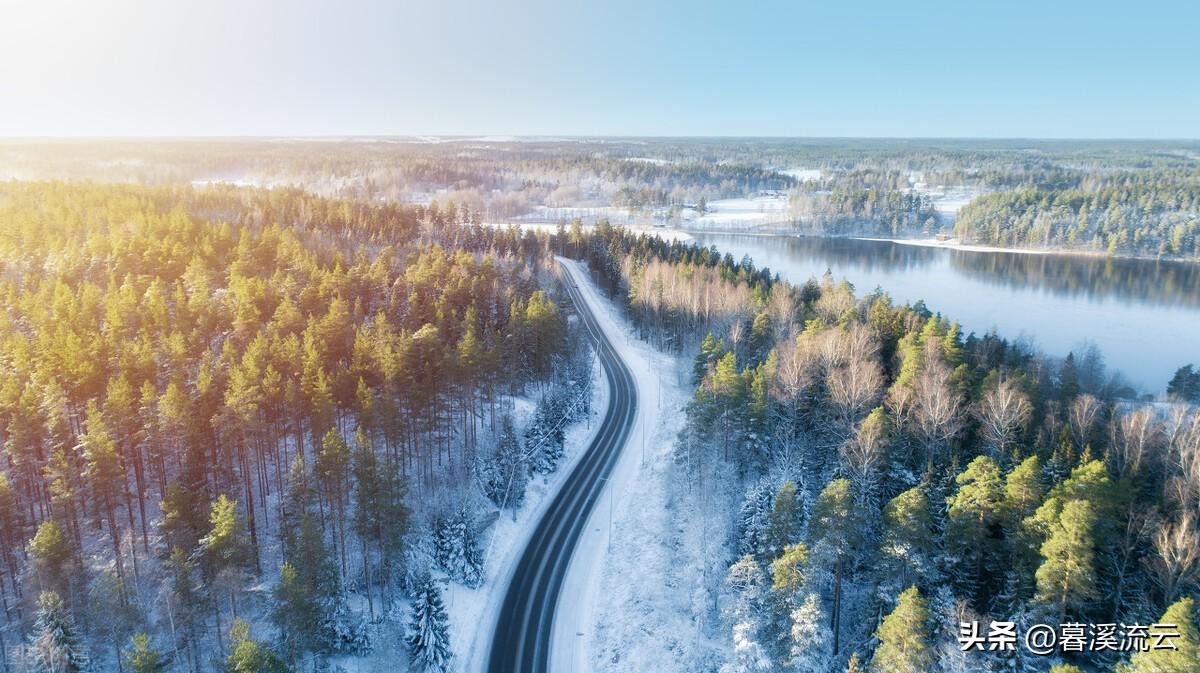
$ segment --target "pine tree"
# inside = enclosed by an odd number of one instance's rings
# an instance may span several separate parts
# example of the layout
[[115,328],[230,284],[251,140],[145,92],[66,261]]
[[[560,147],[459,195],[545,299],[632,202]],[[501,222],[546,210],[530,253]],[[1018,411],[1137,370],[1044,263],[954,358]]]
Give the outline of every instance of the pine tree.
[[928,498],[923,487],[915,487],[899,494],[886,505],[883,512],[883,554],[893,562],[888,564],[894,574],[888,580],[895,579],[902,587],[914,580],[925,581],[935,570],[933,559],[935,544],[932,515]]
[[28,545],[28,550],[32,567],[41,589],[61,595],[69,593],[74,563],[74,552],[62,529],[53,519],[42,522]]
[[871,673],[925,673],[931,669],[934,659],[930,643],[931,634],[930,613],[926,601],[914,586],[901,593],[893,610],[881,623],[875,635],[880,642],[875,651],[871,664]]
[[1200,616],[1197,612],[1196,599],[1189,597],[1180,600],[1168,607],[1156,626],[1150,628],[1149,644],[1153,644],[1160,635],[1178,634],[1178,638],[1166,637],[1163,641],[1164,648],[1135,653],[1127,664],[1118,668],[1118,673],[1196,673],[1200,668]]
[[268,646],[251,638],[250,627],[247,622],[236,617],[230,631],[230,640],[231,652],[227,658],[226,665],[231,673],[288,673],[288,668]]
[[275,604],[271,618],[280,630],[280,639],[286,659],[293,664],[305,653],[325,651],[329,645],[329,634],[323,632],[322,626],[328,619],[339,591],[338,575],[331,554],[322,537],[319,527],[309,514],[302,518],[300,529],[289,546],[290,552],[280,571],[280,579],[275,591]]
[[1059,521],[1041,547],[1041,553],[1044,560],[1036,574],[1038,599],[1057,608],[1060,621],[1066,618],[1069,612],[1074,616],[1081,615],[1096,592],[1096,576],[1094,566],[1094,556],[1096,515],[1091,503],[1085,500],[1072,500],[1064,506]]
[[832,567],[834,593],[831,614],[831,629],[833,633],[833,652],[835,656],[839,653],[841,627],[842,589],[848,563],[847,557],[860,548],[867,523],[863,520],[862,511],[855,501],[851,482],[845,478],[832,480],[821,492],[814,507],[810,529],[814,545],[814,552],[824,558]]
[[211,527],[208,534],[198,542],[203,550],[210,578],[226,570],[244,568],[250,561],[250,550],[243,523],[237,512],[237,501],[223,494],[211,503],[210,523]]
[[1005,503],[1002,477],[999,467],[989,456],[978,456],[955,480],[959,488],[948,500],[946,543],[948,550],[956,557],[964,589],[973,591],[979,606],[986,603],[986,597],[990,595],[989,578],[997,576],[992,565],[997,556],[996,542],[997,531],[1002,523]]
[[450,669],[450,662],[452,654],[449,641],[448,618],[444,608],[440,591],[432,578],[426,575],[420,581],[412,605],[411,617],[406,642],[416,669],[428,673],[444,673]]
[[130,673],[158,673],[166,667],[166,663],[161,652],[152,646],[148,635],[144,633],[139,633],[132,636],[130,640],[130,646],[124,651],[123,655],[129,667]]
[[30,646],[33,668],[36,673],[76,673],[87,669],[90,659],[81,642],[72,614],[58,594],[52,591],[44,591],[39,595],[37,617]]

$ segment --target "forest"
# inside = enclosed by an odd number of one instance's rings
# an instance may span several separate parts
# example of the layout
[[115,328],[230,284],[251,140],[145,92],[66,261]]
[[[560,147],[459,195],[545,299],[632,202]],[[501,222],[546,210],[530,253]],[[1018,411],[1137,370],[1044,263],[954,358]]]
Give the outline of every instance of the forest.
[[[863,295],[828,276],[795,286],[714,249],[642,236],[600,225],[582,252],[648,342],[693,358],[694,395],[675,449],[675,478],[681,500],[717,502],[712,530],[725,540],[706,558],[704,597],[697,619],[727,648],[699,665],[726,673],[759,671],[916,673],[925,671],[1194,672],[1200,657],[1200,411],[1192,402],[1193,368],[1180,369],[1167,403],[1143,403],[1117,398],[1097,353],[1078,353],[1056,360],[992,335],[964,335],[954,320],[917,305],[896,306],[882,290]],[[984,651],[959,647],[962,622],[1013,622],[1021,634],[1032,624],[1138,626],[1156,633],[1175,625],[1174,650],[1064,649],[1045,658],[1021,648]]]
[[484,532],[499,510],[517,508],[531,475],[551,473],[562,458],[563,429],[589,412],[592,366],[588,344],[573,325],[547,264],[548,238],[464,224],[462,214],[435,207],[375,205],[316,197],[304,191],[11,182],[0,185],[0,630],[4,671],[238,671],[329,670],[333,656],[360,655],[400,642],[391,665],[410,660],[415,670],[446,670],[452,656],[442,595],[446,581],[477,587],[485,561]]
[[[458,204],[490,223],[527,222],[559,223],[558,209],[587,209],[589,225],[604,218],[658,226],[689,226],[679,213],[721,200],[776,194],[787,196],[787,208],[780,221],[762,225],[777,233],[830,236],[932,237],[940,234],[978,245],[1083,251],[1110,255],[1196,260],[1200,254],[1200,146],[1194,141],[1128,141],[683,138],[545,138],[395,137],[315,140],[282,139],[135,142],[118,140],[65,141],[15,140],[0,142],[0,178],[98,180],[166,186],[181,183],[303,188],[323,196],[371,203]],[[961,207],[942,204],[951,192],[967,204]]]

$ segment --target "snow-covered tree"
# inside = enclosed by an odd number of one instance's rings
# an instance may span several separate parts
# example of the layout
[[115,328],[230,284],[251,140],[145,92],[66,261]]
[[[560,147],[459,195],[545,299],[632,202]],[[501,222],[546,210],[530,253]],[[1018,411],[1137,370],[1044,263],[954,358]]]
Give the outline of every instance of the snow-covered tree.
[[754,625],[746,620],[735,624],[733,628],[733,643],[734,647],[731,659],[720,668],[720,673],[766,673],[774,670],[773,664],[762,646],[757,639]]
[[412,604],[412,612],[406,642],[416,669],[428,673],[442,673],[448,671],[452,654],[449,641],[448,620],[442,600],[441,593],[433,579],[427,575],[422,580]]
[[524,434],[525,453],[529,456],[533,470],[541,474],[548,474],[555,470],[564,453],[564,440],[562,428],[567,407],[560,400],[566,401],[564,395],[551,393],[539,400],[536,411]]
[[80,639],[73,616],[61,597],[56,592],[44,591],[38,597],[38,613],[30,646],[32,669],[35,673],[74,673],[86,670],[90,662],[88,654]]
[[791,642],[790,659],[791,669],[797,673],[823,673],[827,671],[830,658],[829,634],[826,625],[826,619],[819,596],[815,593],[809,593],[799,607],[791,613]]
[[515,511],[523,502],[529,471],[529,465],[513,426],[513,422],[511,416],[506,416],[502,419],[499,441],[491,458],[482,458],[478,469],[480,484],[485,495],[499,507],[511,507]]
[[775,499],[775,490],[770,481],[764,480],[758,483],[747,492],[742,504],[738,521],[738,554],[751,554],[760,558],[766,558],[768,542],[768,531],[770,527],[770,517]]
[[438,565],[454,579],[470,587],[476,587],[481,583],[483,575],[483,556],[478,544],[470,516],[465,507],[459,509],[455,514],[438,522],[435,537],[435,555]]

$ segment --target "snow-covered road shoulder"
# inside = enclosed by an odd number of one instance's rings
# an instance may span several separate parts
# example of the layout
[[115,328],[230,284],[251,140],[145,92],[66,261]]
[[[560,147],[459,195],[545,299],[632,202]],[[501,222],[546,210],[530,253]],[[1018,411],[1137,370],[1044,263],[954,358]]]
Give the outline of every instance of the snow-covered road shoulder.
[[[557,607],[551,651],[551,671],[599,671],[662,670],[639,665],[632,668],[625,656],[644,642],[668,657],[664,642],[643,629],[653,625],[629,609],[639,603],[639,593],[653,589],[654,595],[640,598],[675,605],[663,594],[676,590],[663,581],[668,554],[662,553],[660,532],[668,527],[666,476],[674,441],[682,425],[688,382],[677,358],[664,355],[636,338],[632,328],[613,303],[601,295],[585,266],[573,260],[558,260],[575,280],[599,325],[629,369],[637,389],[638,409],[630,436],[574,552]],[[685,588],[683,600],[689,602]]]

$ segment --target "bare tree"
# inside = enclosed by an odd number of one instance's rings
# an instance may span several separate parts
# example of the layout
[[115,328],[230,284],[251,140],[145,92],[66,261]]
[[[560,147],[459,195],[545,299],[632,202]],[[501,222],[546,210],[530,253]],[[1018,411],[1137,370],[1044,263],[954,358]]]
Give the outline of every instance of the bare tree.
[[839,365],[828,370],[825,379],[826,385],[840,428],[847,433],[864,414],[877,403],[884,381],[883,372],[877,357],[878,345],[870,329],[855,323],[837,342],[842,346],[838,359]]
[[1096,397],[1086,393],[1077,396],[1072,403],[1069,414],[1071,433],[1077,447],[1081,450],[1090,442],[1102,405]]
[[1032,411],[1032,407],[1025,392],[1009,378],[1003,376],[996,385],[987,390],[979,404],[977,415],[979,419],[981,435],[996,456],[1004,455],[1019,436]]
[[1112,460],[1116,471],[1123,475],[1139,475],[1155,458],[1154,453],[1159,446],[1161,437],[1161,428],[1151,407],[1141,407],[1117,417],[1111,426],[1112,442]]
[[1200,532],[1197,528],[1195,516],[1192,512],[1184,510],[1176,521],[1160,526],[1152,542],[1157,555],[1147,560],[1152,576],[1162,593],[1164,605],[1172,603],[1178,596],[1188,591],[1190,587],[1200,582]]
[[964,404],[963,395],[950,385],[949,378],[951,371],[936,351],[936,343],[933,348],[926,348],[925,365],[916,378],[913,390],[914,399],[913,416],[928,457],[931,457],[943,449],[963,428],[962,408]]

